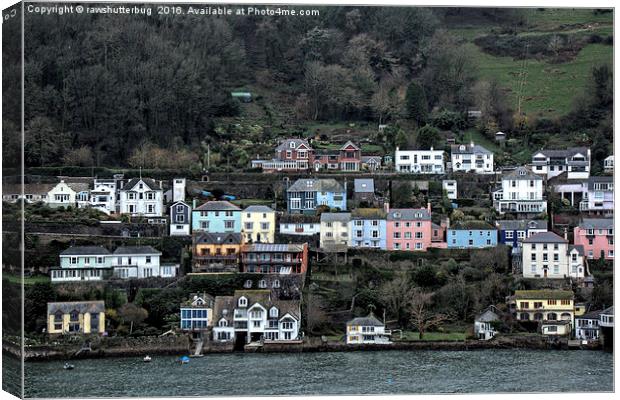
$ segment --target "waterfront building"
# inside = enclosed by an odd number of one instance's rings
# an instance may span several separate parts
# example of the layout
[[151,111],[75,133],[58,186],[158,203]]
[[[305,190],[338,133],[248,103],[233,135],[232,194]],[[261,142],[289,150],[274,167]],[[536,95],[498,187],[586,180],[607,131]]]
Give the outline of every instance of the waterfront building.
[[[517,290],[514,295],[509,299],[509,304],[517,320],[522,321],[538,321],[541,323],[540,330],[545,335],[566,335],[571,333],[574,316],[574,293],[569,290],[557,290],[545,289],[543,290]],[[558,321],[565,321],[558,325]]]
[[170,206],[170,222],[169,226],[170,230],[170,236],[189,236],[191,233],[191,206],[183,201],[179,200]]
[[305,274],[308,267],[308,244],[265,244],[257,243],[255,244],[246,244],[241,246],[241,272],[271,274]]
[[[271,290],[257,290],[236,290],[234,297],[234,308],[233,321],[235,332],[235,340],[244,343],[256,342],[261,340],[265,343],[273,342],[278,343],[301,343],[298,339],[301,320],[300,300],[280,300],[273,298]],[[221,315],[214,316],[219,323]]]
[[214,301],[213,318],[213,328],[212,330],[213,336],[212,340],[217,343],[233,342],[235,338],[235,327],[233,318],[235,306],[234,296],[217,296]]
[[483,221],[466,221],[457,223],[447,229],[447,248],[478,248],[495,247],[497,244],[497,232],[496,228]]
[[239,233],[221,233],[195,232],[192,238],[193,242],[192,247],[192,272],[206,272],[210,273],[223,272],[238,272],[239,267],[241,246],[243,242],[243,236]]
[[383,209],[369,208],[358,208],[351,211],[351,215],[349,223],[349,229],[350,235],[349,247],[358,248],[369,248],[386,249],[386,213]]
[[480,145],[475,145],[473,141],[469,145],[463,144],[456,145],[451,145],[451,163],[453,172],[467,172],[472,171],[478,174],[494,173],[494,166],[493,153]]
[[191,296],[190,299],[180,304],[180,328],[184,331],[202,331],[213,326],[213,314],[214,300],[213,296],[203,293],[196,293]]
[[325,212],[321,214],[320,221],[320,247],[325,250],[332,251],[346,251],[349,241],[349,222],[351,219],[351,213],[329,213]]
[[594,341],[598,340],[600,335],[600,329],[599,325],[600,317],[602,310],[598,310],[589,312],[580,316],[575,315],[575,322],[574,333],[575,339],[581,340]]
[[331,209],[335,209],[343,211],[347,209],[346,182],[344,187],[334,179],[299,179],[287,189],[287,211],[290,213],[315,213],[317,206],[326,206]]
[[513,171],[502,177],[501,189],[493,192],[494,208],[501,214],[509,213],[526,214],[536,214],[545,213],[547,209],[547,203],[544,197],[544,193],[543,180],[540,176],[533,173],[525,167],[518,167]]
[[431,214],[429,208],[388,209],[386,226],[387,236],[387,250],[394,250],[417,251],[425,251],[432,246],[432,229]]
[[120,213],[124,214],[128,214],[132,216],[140,216],[155,217],[163,215],[163,192],[160,181],[158,186],[154,180],[146,178],[135,178],[130,180],[119,190],[120,198]]
[[613,349],[614,323],[614,305],[603,310],[599,316],[600,338],[602,344],[605,349]]
[[196,232],[200,231],[210,233],[241,233],[242,228],[241,223],[241,216],[242,210],[235,205],[227,201],[208,201],[192,210],[192,232]]
[[47,302],[47,330],[48,334],[101,334],[105,332],[105,310],[104,301],[98,301],[53,302]]
[[563,279],[568,277],[575,278],[584,278],[585,274],[585,270],[583,252],[583,246],[580,245],[576,246],[569,245],[568,240],[552,232],[543,232],[531,236],[523,240],[522,249],[522,268],[523,276],[527,278],[548,278]]
[[495,222],[498,229],[499,243],[508,245],[512,247],[521,247],[523,240],[530,237],[535,234],[545,232],[547,232],[547,220],[499,220]]
[[590,175],[590,167],[591,153],[589,148],[583,147],[578,147],[561,150],[554,149],[550,150],[541,150],[533,154],[532,159],[532,168],[534,173],[544,175],[547,179],[552,178],[566,172],[567,174],[567,179],[587,179]]
[[279,220],[279,233],[285,235],[296,235],[309,236],[317,234],[320,234],[320,216],[299,214],[284,214]]
[[500,313],[495,306],[492,305],[488,307],[475,317],[474,324],[474,335],[480,340],[488,340],[493,338],[497,333],[492,323],[500,320]]
[[584,189],[582,201],[579,204],[579,208],[582,213],[587,213],[591,215],[598,215],[608,217],[613,216],[614,206],[614,191],[613,176],[593,176],[587,179],[587,189]]
[[241,233],[243,234],[245,243],[274,243],[275,239],[276,219],[275,211],[266,206],[260,205],[253,205],[244,209],[241,214]]
[[346,324],[346,344],[390,344],[393,342],[390,341],[391,331],[385,329],[385,324],[377,319],[372,312],[366,317],[358,317],[351,320]]
[[614,224],[613,219],[601,219],[585,218],[580,222],[578,226],[574,228],[574,244],[582,246],[584,250],[585,256],[589,259],[597,259],[614,260]]
[[398,172],[403,172],[417,174],[441,174],[445,173],[445,152],[442,150],[434,150],[431,146],[430,150],[400,150],[397,146],[395,153],[395,170]]

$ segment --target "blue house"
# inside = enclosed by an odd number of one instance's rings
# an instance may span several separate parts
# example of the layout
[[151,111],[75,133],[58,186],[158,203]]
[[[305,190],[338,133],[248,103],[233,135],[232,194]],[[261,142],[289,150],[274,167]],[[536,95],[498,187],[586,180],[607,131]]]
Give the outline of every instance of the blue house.
[[500,244],[505,244],[514,247],[520,247],[522,240],[540,232],[547,232],[547,220],[500,220],[495,222],[498,229],[498,240]]
[[192,212],[192,232],[201,231],[212,233],[241,233],[241,209],[235,205],[227,201],[209,201],[204,204],[196,208]]
[[387,214],[383,209],[365,208],[359,208],[351,211],[351,218],[349,222],[350,239],[349,244],[350,247],[365,248],[370,248],[387,249]]
[[347,209],[346,183],[344,187],[334,179],[299,179],[287,189],[287,211],[292,214],[299,213],[315,213],[317,207],[323,205],[342,211]]
[[493,247],[497,245],[498,237],[496,228],[482,221],[466,221],[461,223],[457,223],[447,230],[447,248],[478,248]]

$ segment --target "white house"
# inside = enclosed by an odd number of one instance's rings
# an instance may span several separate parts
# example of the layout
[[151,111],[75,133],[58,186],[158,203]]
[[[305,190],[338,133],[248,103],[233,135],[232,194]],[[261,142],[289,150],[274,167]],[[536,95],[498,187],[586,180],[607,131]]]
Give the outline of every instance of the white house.
[[455,172],[467,172],[472,171],[479,174],[494,173],[494,164],[493,153],[479,145],[475,145],[473,141],[469,145],[463,144],[455,145],[451,145],[451,160],[452,170]]
[[499,321],[499,312],[495,306],[489,306],[478,315],[476,316],[474,324],[474,335],[480,340],[488,340],[493,338],[496,334],[495,328],[493,326],[492,321]]
[[419,174],[441,174],[445,173],[444,150],[434,150],[431,146],[431,150],[400,150],[397,146],[395,154],[395,170],[398,172],[403,172]]
[[583,249],[581,245],[575,246],[569,245],[568,240],[565,239],[552,232],[542,232],[531,236],[522,241],[522,262],[523,276],[527,278],[549,278],[562,279],[567,277],[576,278],[583,278],[585,275],[585,269]]
[[453,200],[457,199],[458,197],[458,192],[457,181],[455,180],[442,180],[442,188],[446,193],[448,199]]
[[532,159],[532,169],[534,173],[543,175],[549,178],[557,176],[564,172],[567,172],[567,179],[588,179],[590,172],[591,153],[589,148],[581,147],[577,148],[571,148],[563,150],[541,150],[533,154]]
[[169,226],[170,232],[170,236],[189,236],[191,229],[191,207],[183,201],[178,201],[173,204],[170,207],[169,213],[170,217],[170,222]]
[[614,155],[610,155],[604,159],[604,171],[607,173],[613,173],[614,167]]
[[213,333],[214,341],[223,342],[238,340],[244,343],[263,341],[264,343],[275,342],[288,342],[299,343],[299,332],[301,319],[300,300],[280,300],[273,298],[271,290],[263,289],[256,290],[237,290],[231,302],[230,295],[221,300],[217,296],[216,300]]
[[372,312],[366,317],[358,317],[346,323],[346,344],[390,344],[393,342],[390,341],[391,331],[385,329],[385,324],[378,320]]
[[29,184],[27,183],[23,185],[19,184],[15,184],[3,183],[2,188],[2,200],[6,202],[13,203],[17,202],[19,199],[23,198],[26,203],[34,203],[41,202],[46,203],[48,198],[48,193],[56,184]]
[[320,227],[321,225],[319,216],[299,214],[285,214],[279,218],[279,234],[309,236],[320,233]]
[[591,341],[599,340],[600,332],[599,323],[602,310],[597,311],[593,311],[580,316],[575,316],[575,320],[574,333],[575,339]]
[[120,189],[120,213],[125,214],[129,214],[133,216],[142,216],[157,217],[163,215],[163,191],[161,187],[161,181],[159,187],[153,179],[143,178],[133,178]]
[[81,186],[85,186],[78,189],[76,188],[76,184],[71,185],[67,184],[63,179],[51,189],[50,189],[47,195],[47,205],[51,207],[65,207],[70,206],[74,207],[78,204],[78,199],[77,195],[83,191],[88,189],[88,185],[79,185]]
[[608,308],[607,308],[601,312],[599,322],[599,326],[602,327],[609,328],[613,328],[614,326],[614,307],[612,306]]
[[540,176],[533,173],[524,167],[519,167],[510,173],[502,177],[501,189],[493,192],[494,208],[501,214],[509,213],[532,214],[536,214],[545,213],[547,209],[547,203],[544,197],[543,179]]
[[90,201],[89,203],[90,207],[94,208],[108,215],[115,214],[117,210],[116,205],[116,186],[105,183],[99,183],[95,179],[94,189],[90,191]]
[[161,277],[166,278],[175,277],[178,271],[179,265],[160,265],[160,259],[161,253],[150,246],[120,246],[113,252],[112,266],[115,276],[122,279],[137,278]]
[[172,196],[172,201],[175,202],[181,201],[185,201],[186,182],[186,178],[175,178],[173,179]]

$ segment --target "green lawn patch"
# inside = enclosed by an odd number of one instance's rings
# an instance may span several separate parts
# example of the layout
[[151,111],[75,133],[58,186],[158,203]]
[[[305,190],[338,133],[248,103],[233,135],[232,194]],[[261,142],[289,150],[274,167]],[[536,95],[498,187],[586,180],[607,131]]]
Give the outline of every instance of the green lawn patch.
[[[26,285],[32,285],[38,283],[46,283],[50,282],[50,277],[43,275],[37,275],[33,276],[26,276],[22,282]],[[10,282],[16,284],[21,284],[22,280],[21,276],[16,275],[3,272],[2,277]]]
[[[465,340],[466,336],[465,332],[426,332],[423,337],[422,341],[461,341]],[[403,331],[402,340],[413,341],[419,341],[419,333],[416,331]],[[392,339],[395,341],[400,340],[400,334],[397,332],[393,334]]]

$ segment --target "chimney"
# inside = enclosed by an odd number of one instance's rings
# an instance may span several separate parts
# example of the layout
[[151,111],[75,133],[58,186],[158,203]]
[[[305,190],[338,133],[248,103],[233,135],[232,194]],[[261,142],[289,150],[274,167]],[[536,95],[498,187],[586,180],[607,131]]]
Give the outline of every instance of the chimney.
[[470,143],[470,147],[473,148],[474,148],[474,144],[473,139]]
[[567,228],[564,228],[564,239],[567,240],[568,240],[568,237]]
[[194,198],[192,201],[192,210],[196,208],[197,202],[198,201]]
[[389,201],[385,201],[384,204],[384,211],[387,213],[389,213],[390,209]]
[[429,213],[429,214],[432,212],[430,200],[428,203],[427,201],[427,209]]
[[396,150],[396,152],[399,152],[399,148],[397,145]]
[[162,189],[163,189],[163,182],[161,179],[159,182],[159,188]]
[[430,151],[434,151],[434,147],[432,145],[430,148]]

